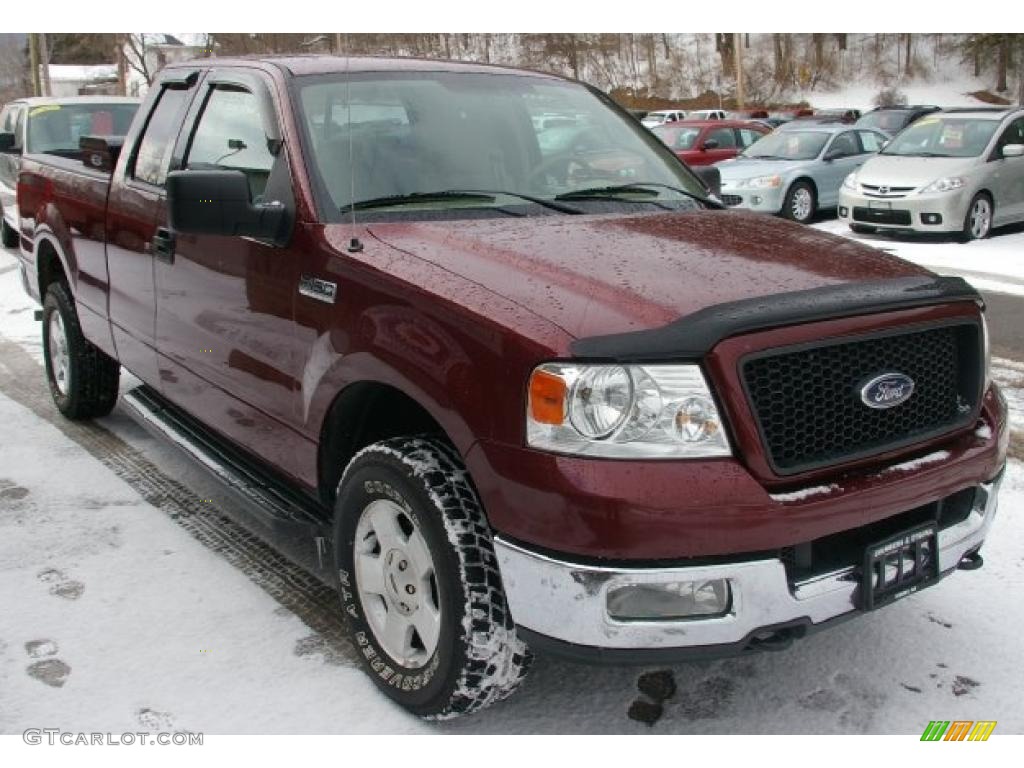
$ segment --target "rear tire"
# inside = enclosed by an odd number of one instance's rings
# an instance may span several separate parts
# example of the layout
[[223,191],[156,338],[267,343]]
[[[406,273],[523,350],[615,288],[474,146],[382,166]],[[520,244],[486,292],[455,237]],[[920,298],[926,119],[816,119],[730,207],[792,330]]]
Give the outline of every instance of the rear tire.
[[17,247],[19,243],[19,237],[17,231],[8,225],[7,221],[0,216],[0,241],[4,247],[9,248]]
[[53,283],[47,290],[43,308],[43,345],[46,374],[52,397],[59,411],[68,419],[83,420],[106,415],[113,409],[118,396],[120,365],[83,337],[75,308],[66,285],[62,283]]
[[349,463],[340,482],[335,509],[335,551],[342,605],[362,664],[377,686],[405,709],[424,718],[444,719],[475,712],[512,694],[527,673],[532,657],[524,642],[518,637],[506,603],[490,532],[481,504],[456,451],[441,439],[424,436],[389,439],[366,447]]
[[877,232],[877,228],[861,224],[853,224],[852,222],[849,226],[851,231],[858,234],[873,234]]
[[991,197],[983,192],[977,194],[973,197],[965,215],[963,227],[960,237],[961,242],[984,239],[990,235],[994,209]]
[[817,211],[817,202],[814,187],[806,181],[796,181],[788,190],[785,197],[782,210],[782,215],[791,220],[806,224],[812,220]]

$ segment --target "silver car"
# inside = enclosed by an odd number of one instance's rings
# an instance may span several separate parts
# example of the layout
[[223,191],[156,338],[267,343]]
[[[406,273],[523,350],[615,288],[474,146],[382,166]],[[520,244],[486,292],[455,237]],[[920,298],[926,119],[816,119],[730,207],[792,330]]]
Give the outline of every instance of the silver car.
[[837,214],[856,232],[871,232],[878,230],[957,233],[964,241],[987,237],[992,228],[1024,220],[1024,109],[1005,110],[949,111],[927,115],[899,133],[885,149],[844,181]]
[[728,206],[775,214],[801,222],[809,222],[820,208],[836,207],[842,180],[880,149],[887,139],[882,133],[869,129],[858,129],[848,124],[834,123],[810,123],[805,126],[792,126],[766,135],[744,150],[737,158],[715,164],[721,173],[721,199]]

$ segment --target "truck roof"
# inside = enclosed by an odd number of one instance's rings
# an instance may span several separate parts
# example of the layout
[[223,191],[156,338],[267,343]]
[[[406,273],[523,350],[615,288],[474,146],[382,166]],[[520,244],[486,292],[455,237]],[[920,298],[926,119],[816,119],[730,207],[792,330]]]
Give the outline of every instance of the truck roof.
[[572,80],[554,74],[501,65],[411,57],[343,56],[328,54],[312,54],[304,55],[283,54],[193,59],[168,65],[167,69],[188,68],[198,66],[236,66],[257,63],[271,64],[294,76],[343,73],[347,71],[355,73],[404,71],[434,72],[456,72],[488,74],[515,74],[559,80]]

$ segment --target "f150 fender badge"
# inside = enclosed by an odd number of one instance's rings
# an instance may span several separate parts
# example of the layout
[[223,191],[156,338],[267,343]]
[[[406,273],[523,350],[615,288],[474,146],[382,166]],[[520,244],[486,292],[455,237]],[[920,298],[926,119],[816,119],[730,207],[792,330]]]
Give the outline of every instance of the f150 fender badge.
[[301,275],[299,285],[299,293],[304,296],[331,304],[335,303],[337,291],[336,283],[327,281],[307,275]]
[[860,388],[860,400],[871,409],[888,409],[905,403],[913,394],[915,383],[910,377],[898,372],[890,372],[875,377],[871,379]]

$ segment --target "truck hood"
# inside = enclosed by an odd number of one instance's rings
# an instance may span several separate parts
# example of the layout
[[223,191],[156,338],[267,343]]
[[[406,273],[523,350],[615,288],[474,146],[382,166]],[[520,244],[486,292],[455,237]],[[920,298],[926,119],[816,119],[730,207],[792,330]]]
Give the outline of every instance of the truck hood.
[[658,327],[708,306],[743,299],[854,282],[927,274],[927,271],[852,240],[782,220],[745,212],[711,210],[622,216],[599,215],[434,222],[370,223],[369,232],[383,243],[443,268],[514,302],[578,338]]
[[876,155],[865,162],[858,174],[857,181],[865,184],[910,187],[920,187],[931,183],[941,178],[966,174],[978,165],[978,158],[928,158],[891,155]]

